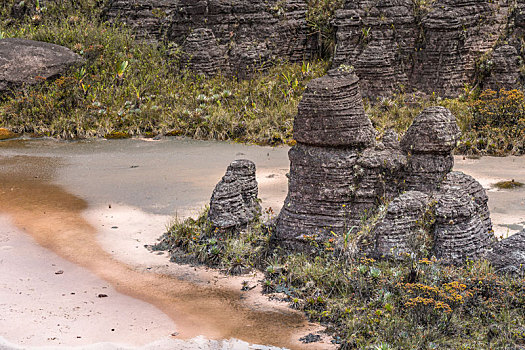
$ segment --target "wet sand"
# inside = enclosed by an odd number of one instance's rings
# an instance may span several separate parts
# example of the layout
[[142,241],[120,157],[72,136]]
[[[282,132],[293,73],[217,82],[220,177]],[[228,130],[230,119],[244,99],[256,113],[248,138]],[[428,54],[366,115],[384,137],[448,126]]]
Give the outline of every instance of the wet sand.
[[[187,339],[202,335],[212,339],[238,338],[251,343],[282,346],[292,348],[328,348],[329,344],[314,344],[306,346],[297,341],[299,337],[311,331],[318,331],[318,327],[307,323],[303,315],[288,308],[285,304],[275,305],[259,294],[260,290],[254,289],[247,295],[239,290],[243,280],[225,279],[221,284],[216,274],[187,266],[173,269],[174,264],[169,264],[166,257],[158,256],[159,260],[147,267],[139,256],[154,256],[143,248],[143,244],[133,246],[140,254],[128,253],[130,266],[119,259],[125,260],[123,252],[129,242],[114,234],[118,227],[110,221],[117,219],[123,232],[129,232],[134,221],[142,215],[144,221],[137,227],[150,235],[142,239],[151,243],[162,231],[151,227],[152,222],[165,225],[167,217],[137,209],[122,206],[125,201],[140,201],[140,196],[149,190],[147,178],[138,183],[133,183],[129,178],[116,176],[112,181],[82,171],[77,175],[73,170],[67,178],[82,185],[75,188],[86,197],[82,199],[51,182],[64,180],[61,172],[74,162],[63,155],[52,157],[48,154],[39,156],[15,155],[0,158],[0,193],[3,199],[0,203],[0,212],[9,216],[13,225],[33,238],[39,246],[55,253],[61,258],[84,268],[115,288],[115,292],[144,301],[158,308],[175,322],[175,328],[164,329],[167,336],[176,330],[179,338]],[[114,195],[111,209],[104,198],[100,199],[99,194],[111,189]],[[0,331],[0,335],[10,340],[13,334],[8,326]],[[84,158],[79,162],[86,165],[96,173],[101,164],[88,164]],[[119,167],[121,158],[117,157],[108,167]],[[146,207],[154,212],[162,211],[146,201]],[[98,183],[103,185],[94,193],[88,189]],[[136,190],[131,195],[125,187],[128,182]],[[51,345],[54,337],[48,337],[42,345]],[[103,222],[97,230],[93,224],[97,225],[96,216]],[[134,343],[132,339],[123,337],[121,341]],[[251,283],[256,284],[259,276],[253,276]],[[87,341],[95,341],[92,337],[84,336]],[[153,214],[159,221],[150,220]],[[135,165],[124,169],[138,169]],[[133,210],[141,212],[138,216]],[[60,301],[55,305],[60,308]],[[69,188],[76,187],[70,183]]]
[[525,184],[525,156],[519,157],[483,157],[479,159],[470,159],[465,157],[457,156],[455,159],[455,170],[462,171],[472,176],[479,181],[488,192],[489,200],[489,207],[494,230],[497,237],[506,237],[525,229],[525,187],[513,189],[500,189],[493,187],[496,182],[514,180]]

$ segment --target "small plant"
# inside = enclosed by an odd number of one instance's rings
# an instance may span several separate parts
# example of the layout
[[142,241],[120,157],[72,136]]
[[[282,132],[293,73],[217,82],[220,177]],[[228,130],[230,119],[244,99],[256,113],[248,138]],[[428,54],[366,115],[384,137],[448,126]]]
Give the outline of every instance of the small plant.
[[128,68],[129,64],[129,62],[127,61],[123,61],[118,64],[116,69],[117,85],[120,85],[122,82],[124,74]]
[[525,184],[518,182],[513,179],[509,181],[501,181],[494,184],[494,187],[501,189],[512,189],[519,188],[525,186]]

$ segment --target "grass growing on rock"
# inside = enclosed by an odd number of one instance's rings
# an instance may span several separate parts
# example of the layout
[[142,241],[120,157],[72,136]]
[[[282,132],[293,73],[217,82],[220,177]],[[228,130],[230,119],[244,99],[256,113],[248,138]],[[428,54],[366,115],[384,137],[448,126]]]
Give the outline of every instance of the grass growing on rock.
[[443,266],[424,249],[399,261],[378,261],[349,253],[339,242],[343,239],[336,237],[322,244],[313,245],[314,254],[292,253],[281,248],[272,238],[272,232],[263,225],[261,217],[243,230],[223,232],[213,230],[206,218],[207,210],[196,219],[188,219],[173,225],[154,249],[169,250],[174,261],[200,263],[219,268],[228,273],[241,273],[256,268],[264,272],[263,289],[268,293],[277,293],[293,308],[304,311],[310,320],[324,324],[336,343],[344,349],[515,349],[525,345],[525,279],[521,277],[508,277],[495,274],[493,268],[485,261],[470,262],[461,267]]
[[[85,58],[85,64],[54,81],[44,81],[41,85],[18,90],[11,96],[0,97],[0,127],[15,132],[69,139],[118,135],[153,137],[157,135],[184,136],[200,139],[228,140],[273,145],[293,142],[293,120],[304,89],[310,80],[323,75],[330,66],[330,59],[335,47],[333,22],[335,11],[343,6],[342,0],[307,0],[307,19],[311,35],[319,37],[318,57],[323,59],[299,64],[277,62],[268,70],[254,72],[253,79],[243,80],[222,76],[206,77],[184,70],[163,44],[154,44],[136,40],[128,28],[103,22],[104,0],[68,1],[46,1],[44,8],[35,0],[28,0],[24,2],[30,13],[17,19],[12,16],[12,9],[19,1],[7,0],[0,3],[0,38],[19,37],[55,43],[69,48]],[[434,95],[399,93],[392,97],[365,102],[366,110],[379,132],[391,127],[400,133],[405,132],[413,119],[423,108],[436,104],[449,108],[456,116],[463,134],[462,140],[457,149],[459,153],[475,155],[525,154],[525,103],[522,91],[474,91],[467,86],[463,95],[455,99],[442,99]],[[418,1],[419,6],[424,9],[430,1]]]

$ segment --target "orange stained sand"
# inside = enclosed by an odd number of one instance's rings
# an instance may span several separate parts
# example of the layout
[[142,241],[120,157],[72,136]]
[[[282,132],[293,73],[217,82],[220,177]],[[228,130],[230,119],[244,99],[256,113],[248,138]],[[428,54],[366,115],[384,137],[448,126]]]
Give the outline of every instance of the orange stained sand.
[[[292,348],[317,348],[315,343],[310,346],[296,342],[298,331],[307,325],[305,318],[299,313],[294,311],[262,311],[251,308],[242,301],[240,292],[234,290],[220,289],[202,286],[157,273],[137,271],[121,262],[117,261],[98,244],[94,227],[82,217],[82,213],[88,206],[85,201],[67,192],[60,187],[49,182],[53,178],[53,168],[59,165],[51,158],[26,157],[0,158],[0,211],[9,215],[16,226],[33,237],[37,243],[64,258],[88,269],[110,283],[120,292],[153,304],[173,319],[177,326],[180,338],[187,339],[200,335],[215,339],[237,338],[251,343],[281,346]],[[38,177],[34,172],[38,168]]]

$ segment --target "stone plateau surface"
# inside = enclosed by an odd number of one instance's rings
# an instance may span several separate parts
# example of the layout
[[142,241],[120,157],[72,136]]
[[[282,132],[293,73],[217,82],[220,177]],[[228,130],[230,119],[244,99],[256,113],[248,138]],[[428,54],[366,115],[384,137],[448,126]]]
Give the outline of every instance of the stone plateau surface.
[[248,77],[257,69],[262,68],[268,63],[278,59],[282,59],[297,62],[309,57],[312,45],[307,34],[306,11],[306,2],[299,0],[256,0],[252,1],[236,0],[171,0],[111,0],[108,4],[104,16],[112,22],[121,21],[125,23],[141,38],[174,44],[181,51],[182,61],[192,70],[209,75],[219,73],[241,77]]

